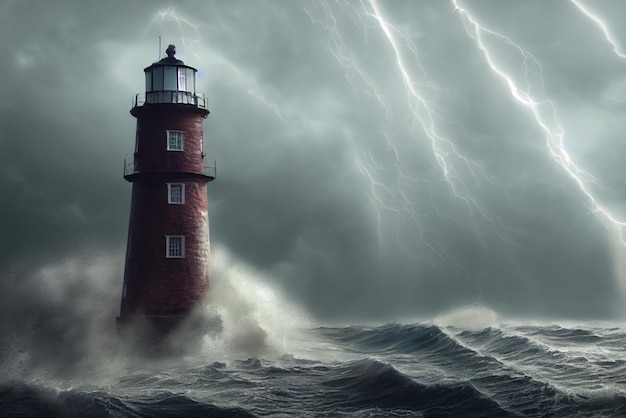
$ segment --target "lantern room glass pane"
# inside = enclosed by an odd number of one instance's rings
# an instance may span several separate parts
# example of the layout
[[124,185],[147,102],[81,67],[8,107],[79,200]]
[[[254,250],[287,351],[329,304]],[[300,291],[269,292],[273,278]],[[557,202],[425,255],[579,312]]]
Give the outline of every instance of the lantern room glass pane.
[[164,82],[163,86],[164,86],[163,90],[169,91],[173,91],[177,90],[177,80],[176,67],[172,66],[164,66]]
[[178,90],[181,91],[187,91],[186,84],[186,75],[185,68],[181,67],[178,67],[177,74],[178,72]]
[[146,71],[145,74],[145,84],[146,82],[145,90],[146,92],[150,92],[153,91],[152,86],[152,71]]
[[187,87],[186,91],[194,93],[195,91],[195,77],[194,70],[187,68],[186,71],[186,79]]
[[152,72],[153,81],[152,86],[152,91],[162,91],[163,89],[163,68],[161,67],[153,67]]

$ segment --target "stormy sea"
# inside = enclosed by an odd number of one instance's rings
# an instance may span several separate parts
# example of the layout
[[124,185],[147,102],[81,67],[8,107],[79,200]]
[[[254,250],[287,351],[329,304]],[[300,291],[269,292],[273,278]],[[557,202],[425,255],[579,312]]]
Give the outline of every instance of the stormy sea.
[[626,416],[626,328],[599,323],[573,324],[500,322],[481,325],[475,318],[486,315],[482,309],[468,309],[436,321],[340,326],[314,326],[266,329],[245,322],[204,338],[201,350],[183,355],[153,358],[122,355],[112,346],[73,353],[74,362],[68,353],[52,353],[43,361],[33,354],[45,348],[4,350],[0,391],[0,416],[7,417],[166,417],[191,416],[260,417],[264,416],[331,417],[517,417]]

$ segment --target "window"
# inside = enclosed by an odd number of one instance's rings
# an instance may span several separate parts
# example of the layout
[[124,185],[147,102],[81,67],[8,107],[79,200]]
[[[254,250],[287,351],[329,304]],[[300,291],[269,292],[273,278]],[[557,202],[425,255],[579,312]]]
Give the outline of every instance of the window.
[[180,131],[173,131],[167,130],[167,150],[174,151],[183,151],[184,147],[184,132]]
[[164,66],[164,82],[162,90],[169,91],[173,91],[177,90],[177,71],[175,66]]
[[168,204],[185,204],[185,187],[184,183],[168,183]]
[[166,236],[166,258],[184,258],[185,254],[185,250],[184,246],[185,242],[184,236]]
[[153,91],[152,86],[152,71],[146,71],[145,74],[145,80],[146,86],[145,88],[146,92],[151,92]]
[[178,67],[178,90],[181,91],[185,91],[187,90],[186,79],[186,75],[185,68],[183,67]]
[[186,91],[194,93],[195,91],[195,76],[194,72],[191,68],[187,68],[186,71]]
[[148,91],[162,91],[163,89],[163,67],[158,66],[160,67],[152,67],[152,88]]

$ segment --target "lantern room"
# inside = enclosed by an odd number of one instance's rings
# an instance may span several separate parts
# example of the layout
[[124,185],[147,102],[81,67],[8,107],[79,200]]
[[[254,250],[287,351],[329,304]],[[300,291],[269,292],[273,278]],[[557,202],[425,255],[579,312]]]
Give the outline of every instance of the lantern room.
[[168,56],[144,69],[145,75],[145,97],[137,96],[134,105],[153,104],[165,103],[170,104],[184,104],[197,106],[202,108],[206,108],[206,101],[203,95],[196,94],[195,75],[197,71],[195,68],[185,65],[183,61],[174,57],[176,50],[174,45],[169,45],[166,51]]

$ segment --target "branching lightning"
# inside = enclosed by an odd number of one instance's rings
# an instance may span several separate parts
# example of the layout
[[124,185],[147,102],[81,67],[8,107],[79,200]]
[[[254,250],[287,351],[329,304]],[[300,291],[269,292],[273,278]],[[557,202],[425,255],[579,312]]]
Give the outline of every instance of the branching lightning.
[[[369,197],[378,233],[381,261],[386,257],[388,246],[393,245],[419,262],[429,264],[445,273],[451,264],[463,273],[462,263],[456,263],[436,225],[431,224],[433,219],[444,219],[473,229],[476,240],[483,245],[489,242],[487,228],[504,243],[501,249],[511,262],[516,263],[512,250],[520,233],[507,225],[485,201],[479,191],[486,183],[495,188],[501,187],[479,161],[465,155],[459,139],[450,135],[445,127],[456,122],[449,117],[444,99],[450,99],[449,90],[440,89],[430,78],[415,35],[397,25],[385,14],[384,3],[378,0],[340,1],[312,0],[318,12],[306,10],[311,20],[329,34],[329,51],[343,69],[347,80],[354,90],[374,100],[387,122],[379,125],[375,140],[354,143],[354,162],[369,188]],[[474,46],[498,89],[503,86],[522,112],[526,111],[542,136],[545,154],[575,185],[575,190],[601,224],[626,246],[626,222],[605,206],[595,192],[600,185],[597,179],[583,168],[568,151],[566,130],[559,117],[556,104],[546,93],[544,72],[540,60],[512,37],[483,25],[477,17],[458,0],[451,0],[448,13],[456,13],[468,37],[467,41]],[[578,0],[570,0],[573,6],[600,29],[617,57],[626,58],[606,24]],[[387,56],[387,79],[378,78],[362,54],[363,49],[374,45]],[[465,204],[458,205],[465,213],[451,212],[441,191],[444,184],[452,198]],[[387,84],[392,78],[404,94],[402,106]],[[507,52],[507,66],[513,61],[517,67],[508,70],[500,53],[503,47]],[[468,274],[468,278],[480,293],[479,279]],[[426,170],[415,169],[425,158],[431,166]],[[346,30],[345,25],[351,25],[356,31]],[[354,32],[361,34],[361,39],[354,39]]]
[[[603,206],[599,202],[590,189],[590,184],[596,184],[595,179],[577,165],[573,160],[565,147],[565,131],[557,116],[556,108],[553,102],[549,100],[538,100],[533,93],[531,82],[525,70],[525,80],[516,81],[512,75],[507,73],[499,66],[485,42],[485,36],[489,36],[515,49],[522,59],[523,65],[527,70],[529,63],[539,70],[537,74],[541,75],[541,66],[534,56],[503,34],[491,30],[480,24],[467,9],[460,6],[458,0],[453,0],[454,7],[460,14],[467,24],[466,28],[468,35],[475,39],[477,46],[484,56],[492,72],[505,82],[513,98],[526,107],[531,111],[537,124],[545,132],[546,142],[546,148],[552,158],[576,184],[589,203],[592,211],[605,226],[616,233],[623,245],[626,245],[624,237],[624,229],[626,222],[620,219]],[[603,29],[608,42],[614,46],[614,51],[618,56],[623,57],[605,25],[601,20],[583,7],[576,0],[571,1],[575,5]],[[543,86],[543,76],[540,82]]]
[[[416,147],[421,148],[421,141],[429,143],[430,154],[423,154],[440,173],[440,177],[454,198],[465,203],[466,211],[465,216],[472,223],[476,239],[482,243],[482,229],[475,224],[477,214],[491,225],[494,232],[507,244],[514,245],[506,236],[507,229],[495,214],[482,207],[471,191],[469,183],[492,182],[480,163],[466,157],[439,126],[449,123],[438,109],[435,96],[443,94],[449,97],[455,94],[432,83],[421,61],[417,45],[412,40],[410,34],[392,24],[385,16],[377,0],[363,0],[358,3],[350,2],[339,2],[340,6],[354,17],[365,38],[371,33],[383,40],[393,61],[392,71],[400,77],[406,99],[405,108],[394,110],[391,104],[395,98],[388,98],[381,88],[348,46],[340,29],[331,5],[326,2],[317,2],[326,19],[316,19],[309,13],[311,20],[324,28],[330,35],[330,51],[344,69],[347,80],[353,88],[376,100],[385,113],[387,121],[387,129],[377,134],[388,155],[384,166],[363,144],[355,144],[355,162],[359,172],[369,181],[371,205],[375,212],[382,260],[385,249],[383,223],[391,222],[395,235],[394,244],[410,256],[440,269],[447,265],[454,265],[462,271],[464,270],[447,251],[445,242],[436,229],[424,221],[433,215],[454,222],[460,222],[443,213],[433,199],[423,198],[425,194],[435,194],[440,188],[436,181],[420,175],[411,167],[416,164],[406,151]],[[406,113],[409,117],[400,118],[397,113]],[[413,238],[407,238],[407,229],[413,234]],[[387,174],[387,181],[381,180]],[[406,129],[406,133],[397,130]]]
[[[172,5],[167,8],[158,11],[155,15],[142,34],[143,39],[153,26],[157,26],[159,35],[165,37],[166,42],[173,43],[180,41],[185,51],[191,54],[200,62],[204,62],[201,58],[198,52],[202,44],[202,39],[198,27],[189,20],[180,16],[176,12],[175,7]],[[168,30],[169,25],[165,24],[169,22],[174,23],[175,31]],[[168,45],[164,45],[161,49],[165,49]],[[164,51],[159,51],[160,54]]]
[[[368,0],[372,7],[373,12],[370,16],[375,18],[386,37],[394,53],[396,60],[396,64],[402,76],[409,100],[409,105],[416,121],[420,126],[430,142],[433,155],[447,182],[457,198],[464,200],[468,205],[470,204],[478,210],[482,216],[493,222],[491,218],[469,194],[463,182],[453,171],[448,161],[452,157],[461,161],[475,179],[477,177],[476,170],[483,170],[479,164],[464,157],[455,147],[453,142],[439,133],[435,120],[442,120],[441,116],[437,114],[433,104],[428,101],[416,88],[417,83],[413,80],[398,43],[397,34],[398,30],[394,27],[383,17],[377,0]],[[407,35],[400,35],[409,46],[409,50],[417,60],[417,48],[409,39]],[[428,81],[426,72],[418,60],[418,67],[424,79]],[[431,82],[427,83],[432,88],[436,88]]]

